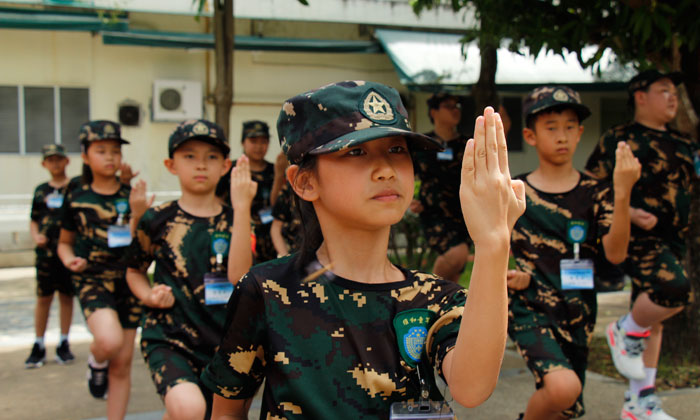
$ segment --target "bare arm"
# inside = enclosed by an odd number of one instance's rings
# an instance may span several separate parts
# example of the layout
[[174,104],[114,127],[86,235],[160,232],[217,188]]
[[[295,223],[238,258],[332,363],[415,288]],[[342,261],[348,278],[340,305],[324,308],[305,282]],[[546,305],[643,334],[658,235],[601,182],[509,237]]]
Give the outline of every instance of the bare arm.
[[127,268],[126,279],[129,287],[133,294],[145,305],[149,307],[162,309],[172,307],[175,302],[170,286],[162,284],[157,284],[151,287],[147,274],[139,270],[132,268]]
[[619,141],[616,153],[616,163],[613,174],[614,206],[611,226],[609,231],[602,239],[603,246],[606,258],[613,264],[620,264],[626,259],[631,227],[630,202],[631,192],[634,185],[641,175],[641,165],[635,157],[627,144]]
[[231,203],[234,210],[234,221],[229,249],[229,254],[227,272],[229,281],[234,284],[247,272],[252,264],[251,233],[251,223],[250,208],[257,189],[257,183],[251,179],[250,167],[248,159],[244,154],[237,162],[231,173]]
[[283,226],[283,222],[277,219],[274,219],[271,226],[270,231],[270,235],[275,249],[278,255],[286,255],[289,251],[286,243],[281,232]]
[[455,348],[446,355],[443,361],[443,371],[452,394],[459,403],[468,407],[478,406],[489,397],[496,385],[505,347],[507,326],[507,290],[506,285],[510,240],[510,233],[517,219],[525,210],[525,195],[523,182],[511,180],[508,167],[505,135],[500,117],[489,107],[484,112],[484,116],[477,118],[474,139],[469,141],[465,150],[460,191],[460,198],[465,221],[475,245],[475,260],[471,278],[469,295],[465,307]]
[[252,402],[252,399],[247,399],[243,400],[239,399],[226,399],[214,393],[213,400],[213,404],[211,418],[213,420],[248,420],[248,412]]
[[47,245],[48,239],[44,234],[39,233],[39,224],[35,221],[32,220],[30,223],[30,234],[33,240],[38,247],[43,247]]
[[76,256],[74,252],[74,247],[76,232],[60,229],[59,240],[57,247],[57,253],[65,267],[74,272],[78,273],[84,271],[87,266],[87,260]]

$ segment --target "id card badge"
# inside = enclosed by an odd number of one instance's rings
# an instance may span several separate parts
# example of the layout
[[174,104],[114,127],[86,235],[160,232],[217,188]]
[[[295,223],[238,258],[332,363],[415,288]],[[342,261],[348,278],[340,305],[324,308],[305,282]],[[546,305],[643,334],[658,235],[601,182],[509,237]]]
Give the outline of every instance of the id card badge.
[[64,195],[58,192],[59,191],[55,191],[53,192],[47,196],[46,200],[46,204],[49,209],[54,209],[62,207],[64,199]]
[[594,287],[594,265],[592,260],[588,259],[564,259],[560,261],[560,267],[562,290],[593,289]]
[[262,209],[258,212],[262,224],[268,224],[272,222],[273,221],[272,210],[271,208],[267,207]]
[[396,402],[391,405],[390,410],[390,420],[399,419],[455,419],[454,413],[449,405],[444,401],[423,401],[421,402]]
[[131,244],[132,240],[131,232],[129,226],[123,225],[111,225],[108,229],[108,247],[111,248],[123,247],[127,246]]
[[443,151],[439,152],[437,152],[437,159],[441,161],[452,161],[454,158],[453,150],[451,148],[447,148]]
[[228,281],[228,279],[224,273],[206,273],[204,276],[204,285],[205,305],[219,305],[228,303],[230,297],[234,288],[233,284]]

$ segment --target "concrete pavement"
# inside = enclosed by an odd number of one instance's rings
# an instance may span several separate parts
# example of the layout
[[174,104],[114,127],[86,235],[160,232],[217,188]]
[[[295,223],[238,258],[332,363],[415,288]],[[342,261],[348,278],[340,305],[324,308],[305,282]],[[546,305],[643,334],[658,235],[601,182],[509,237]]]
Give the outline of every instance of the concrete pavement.
[[[85,382],[86,362],[90,337],[76,303],[70,340],[77,360],[73,365],[62,366],[52,361],[58,336],[57,321],[57,303],[53,305],[47,337],[47,364],[40,369],[25,370],[23,363],[33,342],[33,322],[34,286],[33,269],[1,269],[0,274],[0,393],[0,419],[100,419],[105,413],[105,403],[89,396]],[[534,380],[517,353],[511,347],[506,353],[498,385],[490,399],[477,408],[469,409],[452,404],[459,419],[513,420],[523,411],[534,388]],[[587,413],[583,420],[612,420],[619,418],[626,383],[589,372],[584,393]],[[162,418],[163,408],[140,354],[136,349],[132,371],[132,389],[128,420],[153,420]],[[679,419],[700,419],[700,389],[670,391],[661,394],[666,411]],[[629,296],[626,292],[599,295],[599,320],[597,332],[601,332],[603,326],[626,310]],[[259,398],[255,403],[250,419],[258,418]]]

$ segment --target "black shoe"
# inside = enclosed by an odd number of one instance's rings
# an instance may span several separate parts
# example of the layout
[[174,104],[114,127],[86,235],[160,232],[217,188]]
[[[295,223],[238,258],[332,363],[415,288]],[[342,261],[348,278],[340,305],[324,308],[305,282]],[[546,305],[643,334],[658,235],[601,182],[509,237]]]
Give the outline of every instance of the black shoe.
[[60,344],[56,349],[56,361],[60,364],[69,364],[73,362],[75,358],[70,350],[69,345],[67,340],[63,340]]
[[98,399],[102,399],[106,398],[107,391],[108,387],[108,367],[100,368],[94,368],[88,362],[88,368],[87,377],[89,390],[92,396]]
[[45,359],[46,352],[45,348],[41,348],[38,343],[34,343],[30,356],[26,359],[25,364],[25,368],[37,368],[43,366],[44,362],[45,362],[46,358]]

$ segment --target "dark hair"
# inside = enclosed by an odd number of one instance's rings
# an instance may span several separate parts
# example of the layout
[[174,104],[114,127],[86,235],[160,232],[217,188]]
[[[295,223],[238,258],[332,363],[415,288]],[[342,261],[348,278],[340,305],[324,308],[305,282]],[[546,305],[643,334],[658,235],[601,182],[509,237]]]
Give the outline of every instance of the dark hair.
[[91,169],[86,163],[83,163],[82,168],[82,176],[81,176],[83,184],[89,184],[93,181],[93,177]]
[[[324,238],[313,204],[307,201],[302,199],[295,193],[294,198],[301,223],[302,234],[301,235],[301,244],[299,248],[299,255],[296,265],[298,270],[304,270],[310,263],[316,259],[316,252],[322,243]],[[302,171],[315,171],[317,163],[317,156],[308,155],[298,165],[297,178]]]
[[534,131],[536,122],[539,117],[546,114],[560,114],[567,110],[572,110],[576,114],[579,125],[581,122],[581,118],[576,109],[566,104],[559,104],[561,105],[556,105],[538,112],[526,116],[526,127],[529,129]]

